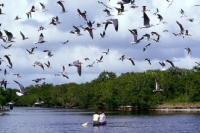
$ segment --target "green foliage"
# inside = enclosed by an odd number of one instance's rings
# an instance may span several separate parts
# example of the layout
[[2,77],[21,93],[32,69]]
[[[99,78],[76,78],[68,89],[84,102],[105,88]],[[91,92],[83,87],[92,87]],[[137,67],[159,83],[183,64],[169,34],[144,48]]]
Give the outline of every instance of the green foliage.
[[[95,79],[90,82],[88,82],[81,84],[71,83],[58,85],[54,86],[53,84],[46,84],[41,87],[37,85],[31,85],[25,88],[30,94],[26,96],[18,97],[15,92],[19,90],[9,88],[5,90],[2,88],[0,88],[0,104],[4,105],[8,102],[18,98],[16,105],[23,106],[32,106],[37,100],[39,97],[45,102],[40,106],[47,107],[64,107],[95,108],[109,108],[128,105],[136,107],[139,109],[145,109],[151,107],[155,107],[165,102],[174,102],[172,103],[181,102],[200,102],[200,70],[197,66],[190,70],[175,67],[164,71],[156,70],[148,70],[145,72],[132,72],[124,73],[117,77],[116,73],[104,71]],[[155,89],[155,80],[158,80],[160,84],[164,90],[163,92],[153,92]]]

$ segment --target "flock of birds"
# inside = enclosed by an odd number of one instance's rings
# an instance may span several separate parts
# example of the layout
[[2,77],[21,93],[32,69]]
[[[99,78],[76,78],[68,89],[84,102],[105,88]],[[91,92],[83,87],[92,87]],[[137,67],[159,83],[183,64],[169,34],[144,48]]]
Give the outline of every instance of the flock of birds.
[[[83,11],[78,8],[77,11],[77,17],[83,20],[86,26],[80,25],[73,25],[72,30],[68,33],[77,36],[83,36],[82,32],[86,31],[91,38],[94,39],[94,35],[93,32],[98,28],[103,28],[103,32],[99,34],[101,39],[107,37],[106,33],[108,26],[113,25],[113,30],[116,32],[118,32],[120,20],[111,17],[116,16],[125,15],[129,10],[125,9],[129,6],[129,9],[135,10],[140,7],[135,4],[135,0],[123,0],[116,2],[116,7],[111,7],[100,1],[96,2],[106,9],[102,10],[102,13],[106,12],[106,17],[107,19],[103,22],[98,23],[94,21],[93,22],[88,19],[87,11]],[[138,30],[145,28],[149,28],[154,27],[158,25],[168,24],[168,22],[164,21],[163,16],[159,13],[159,9],[157,8],[155,13],[152,14],[156,16],[159,22],[158,24],[151,24],[151,22],[147,12],[151,12],[146,6],[142,6],[142,12],[143,16],[142,17],[143,25],[139,27],[132,29],[127,29],[133,37],[133,41],[130,43],[134,45],[141,43],[142,40],[151,41],[151,40],[157,43],[161,41],[161,35],[157,32],[153,31],[145,34],[139,38],[138,35]],[[0,39],[6,44],[1,46],[5,49],[10,49],[13,45],[10,43],[15,43],[16,38],[12,32],[4,29],[0,31]],[[40,47],[39,44],[48,43],[45,39],[45,37],[41,31],[47,30],[44,26],[40,26],[36,31],[41,32],[39,35],[38,40],[34,42],[36,46],[29,48],[31,49],[26,49],[28,55],[32,55],[37,48]],[[60,0],[55,3],[60,7],[60,16],[54,16],[49,23],[49,25],[56,26],[62,24],[58,18],[63,15],[61,14],[70,12],[65,9],[65,5],[67,5],[64,0]],[[178,31],[172,35],[177,36],[181,36],[179,37],[184,38],[187,36],[192,36],[189,31],[185,29],[179,21],[176,21],[178,28],[179,26],[179,31]],[[3,62],[7,62],[6,65],[11,71],[13,69],[12,56],[13,55],[7,54],[0,58],[0,66]],[[76,60],[68,64],[69,68],[70,66],[76,67],[78,75],[81,76],[82,72],[82,67],[84,63],[78,60]],[[50,69],[52,68],[50,61],[47,61],[47,63],[43,63],[40,61],[35,61],[31,66],[39,67],[43,70],[47,68]],[[15,80],[14,81],[19,87],[20,92],[15,92],[19,96],[28,95],[29,93],[25,91],[24,85]],[[40,9],[38,9],[33,5],[27,13],[26,11],[27,19],[33,19],[33,15],[35,12],[39,12]],[[65,66],[62,66],[62,71],[57,73],[53,75],[57,76],[62,76],[68,80],[69,76],[65,70]],[[125,55],[121,55],[118,59],[122,61],[126,60],[130,61],[132,65],[135,65],[134,58],[128,57]],[[176,67],[171,60],[168,59],[164,61],[159,63],[162,69],[165,70],[166,63],[170,63],[171,67]],[[102,63],[104,55],[102,55],[90,64],[85,67],[93,67],[95,63]],[[0,14],[2,18],[7,15],[3,9],[7,7],[6,5],[0,3]],[[44,58],[50,58],[54,55],[51,50],[47,49],[43,50],[43,52],[48,54]],[[45,4],[39,2],[40,6],[42,12],[47,12],[51,9],[46,8]],[[6,89],[8,83],[4,77],[0,82],[2,86]],[[24,41],[30,39],[25,34],[20,31],[21,39]],[[183,9],[180,9],[180,17],[187,17],[187,16]],[[168,8],[173,5],[174,0],[165,0],[168,4]],[[143,47],[143,53],[152,45],[149,43]],[[37,78],[32,80],[36,83],[38,83],[46,78]],[[12,21],[19,21],[23,18],[17,15]],[[13,104],[17,101],[15,100],[8,103],[10,105],[10,109],[13,109]],[[159,83],[156,81],[156,91],[162,91],[161,87],[157,87]],[[102,54],[108,55],[110,50],[109,47],[107,50],[102,52]],[[192,50],[188,47],[186,47],[187,54],[190,55]],[[143,59],[151,66],[151,60],[148,58]],[[40,99],[34,104],[40,104],[45,103]],[[5,68],[3,74],[5,77],[9,74]],[[19,78],[21,77],[20,73],[14,73],[13,75]],[[59,42],[62,44],[68,44],[70,40],[65,40],[67,41]],[[195,22],[194,18],[189,18],[188,21],[191,22]],[[117,15],[112,14],[112,10],[117,10]],[[84,58],[85,62],[86,61],[90,60],[89,56]],[[163,30],[163,33],[168,32],[168,30]],[[200,66],[200,62],[196,62],[197,65]],[[38,84],[41,86],[45,84],[45,82],[41,83],[43,84]],[[200,6],[200,5],[193,5],[196,6]],[[154,36],[157,38],[152,38]]]

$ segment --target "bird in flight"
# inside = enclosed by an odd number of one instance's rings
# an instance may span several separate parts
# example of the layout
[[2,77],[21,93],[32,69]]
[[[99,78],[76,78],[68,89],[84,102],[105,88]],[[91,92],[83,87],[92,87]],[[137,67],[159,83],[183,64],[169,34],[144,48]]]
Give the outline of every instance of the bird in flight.
[[33,49],[32,47],[30,51],[27,49],[26,49],[29,54],[34,54],[33,51],[34,53],[34,49],[38,48],[37,47],[33,47]]
[[24,35],[20,30],[21,37],[22,35],[22,40],[25,40],[30,38],[24,36]]
[[41,43],[45,43],[46,41],[45,42],[44,37],[42,33],[41,33],[39,37],[39,39],[36,43],[35,41],[35,44]]
[[20,92],[16,92],[17,95],[19,96],[28,95],[28,94],[27,90],[26,92],[24,86],[18,82],[14,80],[14,82],[18,84]]
[[103,62],[102,59],[103,59],[103,55],[99,58],[101,59],[96,59],[97,61],[97,63]]
[[109,19],[104,22],[102,23],[105,24],[105,29],[103,30],[107,30],[106,29],[109,24],[113,24],[116,32],[117,30],[118,32],[118,25],[119,27],[118,19]]
[[67,12],[65,9],[65,8],[62,1],[58,1],[57,4],[61,6],[62,10],[61,13],[63,13]]
[[50,50],[45,50],[42,52],[47,52],[47,56],[44,57],[47,58],[54,56],[53,55]]
[[135,44],[139,43],[142,39],[144,39],[143,35],[140,39],[137,39],[138,34],[137,36],[137,30],[136,29],[130,30],[129,28],[129,30],[133,36],[133,42],[130,43]]
[[144,52],[147,48],[147,47],[151,45],[151,43],[147,44],[143,49]]
[[39,2],[42,8],[42,12],[48,11],[50,10],[46,9],[43,3]]
[[81,70],[82,72],[81,67],[82,69],[81,64],[83,63],[79,62],[79,60],[76,60],[78,61],[74,61],[75,62],[69,64],[68,63],[69,67],[73,66],[77,67],[77,71],[79,75],[80,77],[81,75]]
[[87,20],[86,15],[86,11],[82,12],[81,13],[80,9],[77,9],[78,15],[78,17],[82,17],[86,22]]

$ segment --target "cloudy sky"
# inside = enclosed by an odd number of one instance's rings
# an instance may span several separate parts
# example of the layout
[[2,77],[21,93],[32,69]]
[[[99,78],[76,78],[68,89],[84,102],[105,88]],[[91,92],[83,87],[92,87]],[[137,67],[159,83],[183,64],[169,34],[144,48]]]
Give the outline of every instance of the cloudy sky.
[[[9,82],[8,87],[14,88],[18,88],[17,84],[12,80],[16,80],[25,86],[33,85],[37,84],[32,79],[41,78],[45,78],[45,83],[61,84],[73,82],[78,83],[82,83],[89,82],[97,77],[102,71],[111,71],[119,75],[128,72],[142,72],[151,69],[161,69],[159,62],[171,59],[175,66],[189,69],[193,68],[196,64],[195,62],[200,62],[200,56],[199,52],[200,44],[199,45],[200,37],[199,30],[200,20],[198,16],[200,11],[200,6],[192,6],[196,4],[200,4],[198,0],[175,0],[168,9],[169,2],[165,0],[135,0],[135,4],[139,7],[134,9],[130,8],[131,4],[125,4],[125,12],[121,15],[117,15],[117,11],[114,7],[121,7],[116,3],[120,0],[99,0],[113,9],[109,11],[115,16],[110,17],[103,11],[106,7],[94,0],[65,0],[64,5],[67,12],[61,14],[61,8],[55,0],[21,0],[17,2],[13,0],[2,0],[1,3],[4,3],[5,7],[0,7],[2,11],[5,15],[0,15],[1,31],[6,36],[4,30],[12,31],[15,43],[6,43],[0,40],[1,44],[5,46],[12,45],[9,49],[0,48],[0,56],[4,60],[0,66],[1,72],[1,79],[5,79]],[[94,22],[93,27],[97,30],[93,30],[94,38],[92,39],[87,31],[80,30],[83,36],[77,36],[69,32],[74,30],[73,26],[82,26],[86,27],[86,21],[82,18],[77,18],[77,9],[87,12],[87,19]],[[138,39],[147,33],[156,32],[161,35],[159,43],[152,40],[148,41],[144,38],[139,44],[131,44],[133,36],[128,29],[139,29],[138,30]],[[103,22],[111,18],[119,20],[119,28],[117,33],[113,25],[109,25],[106,30],[106,37],[100,40],[100,33],[104,31],[104,26]],[[150,23],[156,26],[144,29],[137,28],[143,25],[143,17],[142,6],[146,6],[150,11],[145,11],[150,19]],[[180,29],[176,21],[182,24],[185,30],[188,30],[191,35],[184,38],[180,36],[174,36],[173,33],[179,33]],[[82,63],[82,76],[78,75],[76,67],[69,67],[68,64],[78,60]],[[35,60],[44,63],[50,61],[52,69],[45,67],[44,71],[40,66],[33,67]],[[65,66],[69,79],[59,76],[55,77],[54,74],[58,74],[59,71],[62,71],[62,66]],[[3,56],[8,54],[12,55],[10,57],[13,64],[13,70],[7,68],[8,62]],[[157,15],[153,15],[156,11],[158,7],[159,13],[167,24],[163,24],[157,25],[159,22]],[[61,23],[56,26],[50,24],[52,17],[58,16]],[[32,18],[28,19],[26,13],[30,10],[33,5],[38,10],[32,14]],[[38,41],[40,33],[43,33],[44,39],[48,42],[41,44],[33,44]],[[117,60],[123,55],[130,58],[134,58],[135,66],[133,66],[129,60]],[[49,58],[45,58],[46,54],[43,50],[51,50],[54,55]],[[30,49],[33,47],[37,47],[32,55],[29,55],[26,49]],[[43,12],[39,2],[42,2],[49,11]],[[192,54],[188,56],[185,50],[186,46],[191,49]],[[20,31],[30,39],[24,40],[21,39]],[[184,9],[186,17],[181,17],[180,9]],[[143,53],[143,47],[151,42],[151,44]],[[40,26],[44,26],[47,30],[37,31]],[[103,62],[97,63],[96,59],[100,59],[103,54]],[[108,47],[110,49],[108,56],[101,52],[107,51]],[[19,73],[22,78],[17,78],[12,74]],[[151,65],[149,65],[145,58],[151,59]],[[3,75],[5,68],[9,74],[5,76]],[[22,19],[13,21],[17,15]],[[94,67],[85,67],[94,62]],[[96,23],[101,23],[102,27],[96,27]],[[194,23],[187,20],[191,18],[194,18]],[[170,68],[170,64],[166,63],[166,69]],[[59,43],[69,40],[67,44]],[[170,32],[162,32],[167,29]],[[150,38],[157,38],[155,35]],[[87,57],[88,61],[83,60]]]

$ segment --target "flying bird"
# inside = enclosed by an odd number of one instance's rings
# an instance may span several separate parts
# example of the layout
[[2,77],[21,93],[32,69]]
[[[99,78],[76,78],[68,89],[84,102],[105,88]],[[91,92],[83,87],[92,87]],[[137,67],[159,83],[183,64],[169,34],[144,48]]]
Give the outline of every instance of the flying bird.
[[16,99],[7,103],[6,105],[9,105],[10,110],[14,110],[13,109],[14,104],[18,101],[18,98],[16,98]]
[[63,69],[62,72],[58,72],[61,73],[63,75],[67,74],[66,73],[65,70],[65,66],[63,66],[62,69]]
[[91,64],[86,66],[89,67],[93,67],[93,66],[95,62],[94,62]]
[[157,14],[158,17],[157,18],[159,19],[159,23],[157,25],[161,24],[162,22],[163,24],[163,17],[159,14]]
[[157,80],[155,80],[156,84],[156,89],[152,91],[155,92],[163,92],[163,89],[160,84]]
[[39,97],[36,103],[34,103],[33,107],[36,105],[40,105],[44,103],[44,101],[41,101],[43,100]]
[[31,12],[32,11],[26,13],[26,14],[29,20],[30,17],[31,19],[32,17],[32,16]]
[[182,25],[177,21],[175,22],[179,25],[180,29],[180,33],[178,34],[183,35],[184,33],[184,29]]
[[41,25],[37,31],[38,31],[38,32],[43,30],[47,30],[42,26]]
[[15,38],[12,33],[6,30],[3,31],[6,33],[7,39],[7,43],[11,42],[15,42],[12,40],[15,39]]
[[108,47],[107,51],[101,53],[105,53],[107,56],[109,52],[109,48]]
[[135,64],[133,60],[135,58],[125,58],[128,59],[130,62],[131,60],[132,65],[136,65]]
[[156,8],[156,12],[152,15],[157,15],[158,11],[159,12],[158,8]]
[[185,14],[184,10],[182,8],[180,12],[182,14],[181,17],[187,17]]
[[31,81],[35,81],[37,83],[41,81],[41,80],[45,80],[45,78],[38,78]]
[[97,61],[97,63],[103,62],[102,59],[103,59],[103,55],[99,58],[101,59],[96,59]]
[[116,32],[117,30],[118,32],[118,25],[119,27],[118,19],[109,19],[104,22],[102,23],[105,24],[105,31],[106,29],[109,24],[113,24]]
[[86,15],[86,11],[82,12],[81,13],[80,9],[77,9],[78,15],[80,17],[82,17],[86,22],[87,20]]
[[35,44],[41,43],[45,43],[46,41],[45,42],[44,37],[42,33],[41,33],[39,37],[39,39],[36,43],[35,41]]
[[150,59],[146,58],[145,59],[151,66],[151,62]]
[[49,10],[47,9],[46,9],[43,3],[39,2],[42,7],[42,11],[44,12]]
[[4,56],[7,60],[11,68],[12,68],[13,65],[9,56],[10,55],[4,55]]
[[1,44],[1,45],[4,49],[8,49],[13,45],[11,44],[7,46],[5,46]]
[[19,73],[15,74],[12,74],[18,78],[22,78],[21,77]]
[[151,45],[151,43],[147,44],[143,49],[144,52],[147,48],[147,47]]
[[4,76],[8,75],[9,74],[5,68],[4,72]]
[[143,38],[144,40],[144,37],[142,37],[139,39],[137,39],[138,34],[137,36],[137,30],[135,29],[132,30],[128,29],[131,33],[133,36],[133,42],[130,43],[135,44],[139,43]]
[[107,37],[106,35],[105,37],[105,31],[102,32],[104,33],[100,33],[101,38],[100,39]]
[[1,7],[0,9],[0,15],[6,15],[6,14],[2,12]]
[[18,82],[14,80],[14,82],[18,84],[20,92],[16,92],[17,95],[19,96],[28,95],[28,94],[27,90],[26,92],[24,86]]
[[185,32],[184,36],[192,36],[192,35],[188,33],[188,30],[185,30]]
[[87,27],[83,28],[85,27],[80,26],[84,31],[88,31],[89,34],[92,39],[93,39],[93,28]]
[[30,13],[31,12],[35,12],[37,10],[34,5],[31,7]]
[[34,48],[31,48],[30,52],[27,48],[26,50],[27,50],[29,54],[35,54],[33,53],[34,51],[37,47],[32,47]]
[[37,61],[36,61],[33,66],[35,67],[36,65],[39,66],[44,70],[44,67],[42,63]]
[[2,39],[5,43],[6,41],[7,40],[3,38],[7,36],[3,36],[3,33],[0,31],[0,39]]
[[106,9],[102,10],[107,13],[107,16],[105,17],[115,16],[109,12],[111,11],[107,9]]
[[191,55],[191,49],[188,47],[186,48],[185,49],[188,55]]
[[140,29],[143,28],[149,28],[153,26],[155,26],[151,24],[150,26],[150,20],[146,13],[144,11],[143,13],[143,26],[139,27]]
[[52,68],[49,61],[47,63],[43,63],[48,67],[46,68]]
[[162,69],[164,69],[166,65],[165,64],[164,62],[159,62],[159,64],[160,64]]
[[59,42],[63,44],[66,44],[70,41],[68,40],[64,42]]
[[7,84],[8,84],[7,80],[3,79],[4,80],[0,81],[1,86],[4,86],[5,91],[7,88]]
[[74,26],[73,26],[75,30],[70,32],[70,33],[75,34],[78,36],[84,35],[80,33],[80,29],[78,27]]
[[25,40],[30,38],[24,36],[24,35],[20,30],[21,37],[22,35],[22,40]]
[[19,17],[18,18],[18,14],[13,21],[16,20],[23,19]]
[[142,36],[147,38],[147,41],[151,40],[150,39],[150,34],[145,33],[147,34],[144,35]]
[[62,10],[61,13],[63,13],[67,12],[65,9],[64,5],[63,5],[62,1],[58,1],[57,4],[61,6]]
[[79,62],[79,60],[78,60],[76,61],[75,61],[71,64],[72,63],[68,64],[70,68],[72,66],[73,66],[77,67],[77,71],[80,77],[81,75],[81,64],[83,63]]
[[165,61],[167,62],[173,67],[175,67],[172,61],[168,60]]
[[126,57],[125,56],[125,55],[123,55],[118,59],[121,60],[123,61]]
[[188,18],[188,21],[193,22],[195,21],[194,18],[190,18],[189,20]]
[[88,21],[86,22],[88,23],[86,23],[89,28],[92,28],[94,23],[95,23],[95,21],[91,22],[90,20]]
[[46,58],[54,56],[53,55],[50,50],[45,50],[42,52],[47,52],[47,56],[44,57]]

